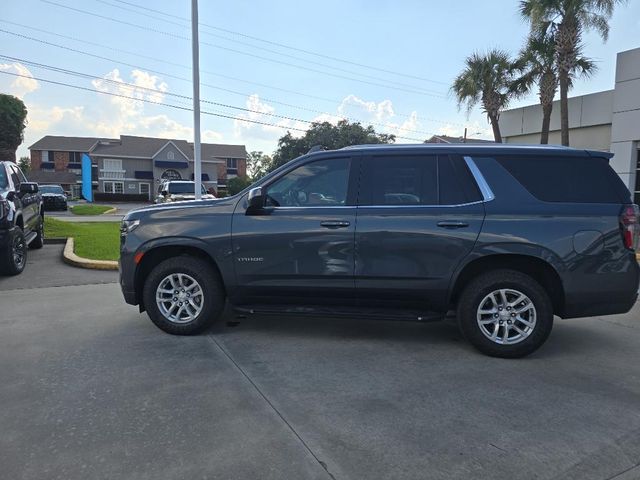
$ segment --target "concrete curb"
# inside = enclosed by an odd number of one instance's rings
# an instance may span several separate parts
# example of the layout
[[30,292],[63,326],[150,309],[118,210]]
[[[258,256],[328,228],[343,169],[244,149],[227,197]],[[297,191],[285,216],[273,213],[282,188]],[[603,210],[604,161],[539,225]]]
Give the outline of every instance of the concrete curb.
[[636,254],[636,258],[640,263],[640,253],[638,253]]
[[63,259],[66,263],[76,267],[91,269],[106,270],[118,270],[118,261],[98,260],[94,260],[80,257],[74,253],[74,237],[68,237],[63,253]]
[[102,213],[102,215],[109,214],[113,214],[117,212],[117,208],[115,207],[112,208]]

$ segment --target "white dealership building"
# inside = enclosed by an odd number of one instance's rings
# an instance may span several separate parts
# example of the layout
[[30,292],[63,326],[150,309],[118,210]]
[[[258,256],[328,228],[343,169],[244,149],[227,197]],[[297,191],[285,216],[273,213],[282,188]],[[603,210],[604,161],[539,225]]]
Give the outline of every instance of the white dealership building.
[[[611,165],[634,194],[635,202],[640,204],[640,48],[617,53],[615,84],[614,89],[586,95],[569,98],[569,111],[570,143],[572,147],[590,149],[611,151],[615,155],[611,161]],[[539,104],[503,111],[500,118],[500,126],[504,142],[526,144],[539,143],[542,120],[542,109]],[[549,144],[560,144],[560,106],[557,100],[553,107]]]

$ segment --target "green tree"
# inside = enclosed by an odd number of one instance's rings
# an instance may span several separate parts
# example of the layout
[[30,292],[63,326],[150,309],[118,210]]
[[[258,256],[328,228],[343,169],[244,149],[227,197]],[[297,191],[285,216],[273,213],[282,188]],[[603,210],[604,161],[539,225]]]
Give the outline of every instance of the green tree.
[[455,79],[451,89],[456,98],[459,108],[464,104],[466,104],[468,114],[477,104],[481,104],[492,126],[495,141],[502,144],[502,138],[499,125],[500,112],[509,104],[510,100],[520,93],[516,90],[520,84],[516,81],[519,76],[519,63],[511,59],[507,52],[495,49],[483,54],[475,52],[465,60],[465,68]]
[[[538,94],[543,113],[540,144],[548,144],[551,116],[553,108],[553,102],[558,89],[558,71],[556,59],[556,42],[552,32],[534,32],[528,38],[525,46],[521,52],[519,61],[524,71],[522,77],[517,81],[521,83],[519,90],[530,90],[534,84],[538,84]],[[575,67],[572,76],[591,76],[598,68],[593,61],[579,54],[576,59]]]
[[0,93],[0,161],[5,160],[16,162],[16,151],[23,140],[23,135],[27,120],[27,110],[23,102],[19,99],[13,96]]
[[30,163],[30,158],[26,156],[20,157],[17,163],[21,170],[25,174],[29,172],[31,168]]
[[248,187],[252,182],[249,178],[245,177],[235,177],[227,180],[227,193],[230,195],[234,195],[238,193]]
[[259,179],[268,173],[272,162],[272,158],[261,151],[253,151],[247,154],[247,172],[250,177],[255,181]]
[[335,125],[328,122],[317,122],[312,124],[302,137],[296,138],[289,132],[279,139],[277,149],[273,156],[269,171],[274,169],[301,155],[305,154],[313,147],[318,145],[326,149],[337,149],[352,145],[367,144],[395,143],[395,134],[377,134],[372,126],[363,127],[359,122],[350,123],[346,120],[341,120]]
[[534,32],[553,35],[555,42],[555,53],[560,95],[561,119],[561,131],[562,145],[569,146],[568,92],[571,86],[571,80],[578,70],[577,65],[580,54],[581,39],[584,32],[592,29],[599,33],[603,40],[607,40],[609,32],[609,21],[616,5],[626,3],[626,0],[520,0],[520,14],[530,22]]

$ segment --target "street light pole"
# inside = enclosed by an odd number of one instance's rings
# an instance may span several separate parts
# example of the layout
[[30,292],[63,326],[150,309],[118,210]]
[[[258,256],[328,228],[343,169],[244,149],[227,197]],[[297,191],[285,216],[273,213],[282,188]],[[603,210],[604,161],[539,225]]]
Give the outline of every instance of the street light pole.
[[193,101],[194,123],[194,171],[195,193],[195,199],[201,199],[201,177],[201,147],[200,124],[200,93],[199,64],[199,50],[198,27],[198,5],[197,0],[191,0],[192,40],[192,60],[193,82]]

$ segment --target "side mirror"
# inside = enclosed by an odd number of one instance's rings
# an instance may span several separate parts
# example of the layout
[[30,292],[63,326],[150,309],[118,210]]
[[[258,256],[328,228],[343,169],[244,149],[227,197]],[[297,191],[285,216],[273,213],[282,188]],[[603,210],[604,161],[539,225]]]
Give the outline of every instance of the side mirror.
[[264,205],[264,192],[262,187],[257,187],[250,190],[248,194],[247,201],[248,205],[247,208],[247,214],[254,213],[263,209]]
[[24,194],[33,194],[38,192],[39,191],[39,187],[37,183],[33,182],[24,182],[20,184],[19,189],[19,193]]

